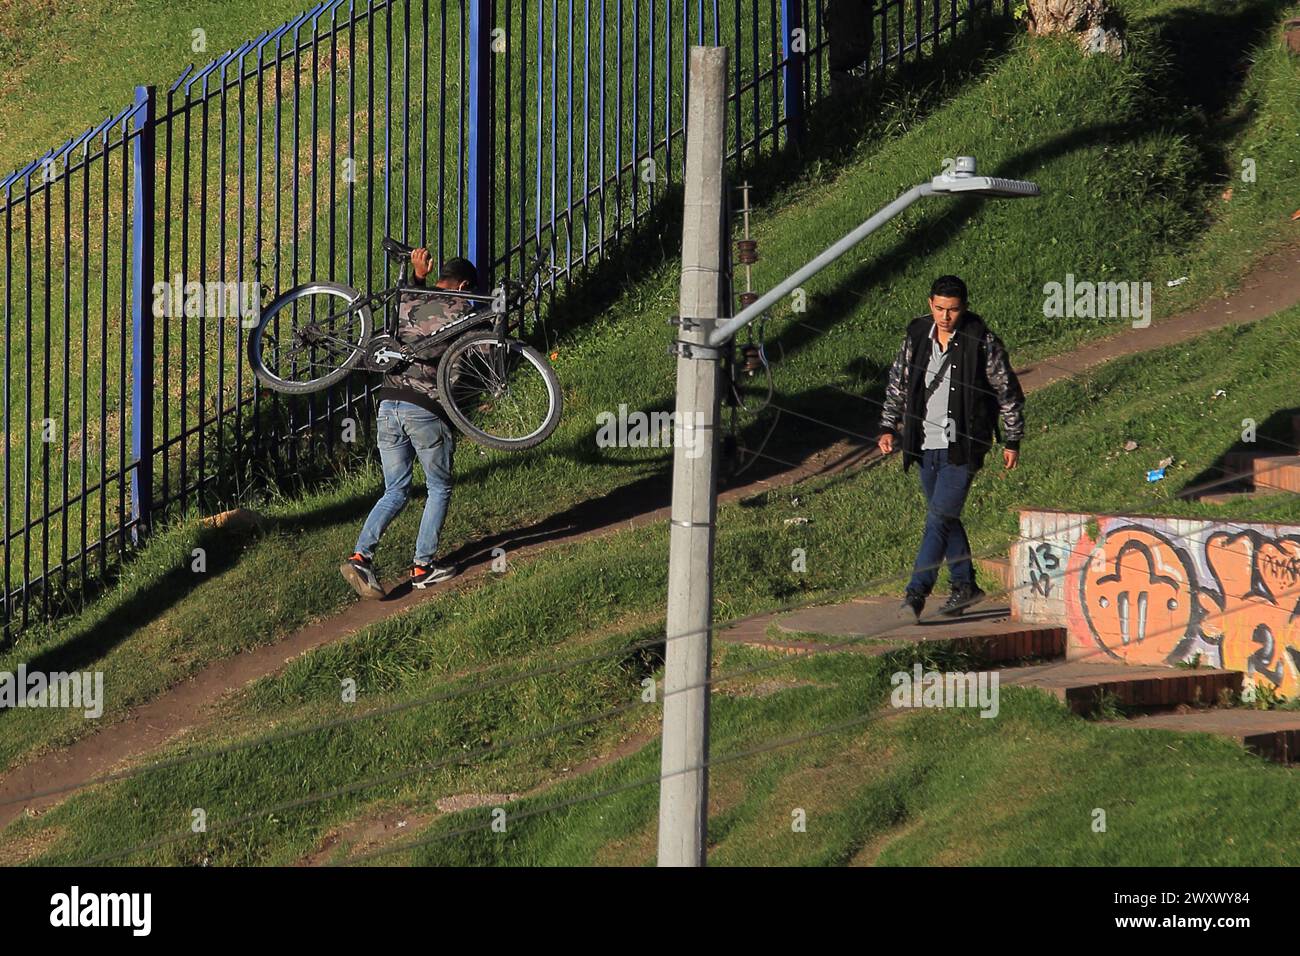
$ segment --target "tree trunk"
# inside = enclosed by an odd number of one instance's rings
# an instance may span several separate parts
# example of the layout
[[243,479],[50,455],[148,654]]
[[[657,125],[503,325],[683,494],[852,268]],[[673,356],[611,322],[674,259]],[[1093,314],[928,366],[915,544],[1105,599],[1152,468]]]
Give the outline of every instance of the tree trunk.
[[1124,52],[1124,41],[1119,28],[1118,20],[1106,0],[1027,0],[1029,31],[1033,35],[1067,34],[1075,36],[1081,47],[1088,53],[1106,53],[1120,57]]

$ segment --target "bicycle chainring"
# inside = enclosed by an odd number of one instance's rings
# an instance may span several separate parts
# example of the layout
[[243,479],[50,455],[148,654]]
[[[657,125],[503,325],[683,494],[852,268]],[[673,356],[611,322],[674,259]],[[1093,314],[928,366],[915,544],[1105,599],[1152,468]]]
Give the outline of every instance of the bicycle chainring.
[[409,349],[392,336],[387,334],[372,336],[368,344],[363,361],[364,368],[369,371],[390,374],[400,373],[412,363]]

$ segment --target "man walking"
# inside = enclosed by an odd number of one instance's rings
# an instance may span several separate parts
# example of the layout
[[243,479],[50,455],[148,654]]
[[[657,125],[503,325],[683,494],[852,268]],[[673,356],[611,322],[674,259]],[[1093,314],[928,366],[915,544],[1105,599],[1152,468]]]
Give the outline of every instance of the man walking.
[[996,439],[1003,441],[1003,463],[1007,470],[1017,467],[1024,430],[1024,395],[1003,344],[976,313],[967,310],[967,286],[959,277],[948,275],[934,280],[929,297],[930,314],[912,320],[891,369],[881,418],[880,451],[887,456],[901,445],[904,470],[917,461],[928,509],[922,539],[900,611],[900,617],[918,622],[943,562],[947,560],[952,593],[938,613],[956,617],[986,596],[975,583],[969,541],[959,518],[973,478]]
[[[414,460],[418,457],[425,474],[428,495],[419,528],[409,579],[412,587],[421,589],[456,575],[455,566],[434,560],[451,493],[454,434],[436,397],[436,362],[444,348],[425,352],[403,370],[385,375],[378,396],[377,439],[386,489],[372,509],[361,530],[352,555],[339,567],[343,576],[364,599],[385,596],[374,567],[374,552],[386,528],[405,506],[410,494]],[[472,301],[460,297],[404,295],[397,328],[397,340],[411,345],[472,310]],[[434,287],[454,291],[472,291],[478,284],[476,269],[468,260],[457,257],[443,263]],[[432,256],[427,248],[412,250],[413,285],[421,286],[432,269]]]

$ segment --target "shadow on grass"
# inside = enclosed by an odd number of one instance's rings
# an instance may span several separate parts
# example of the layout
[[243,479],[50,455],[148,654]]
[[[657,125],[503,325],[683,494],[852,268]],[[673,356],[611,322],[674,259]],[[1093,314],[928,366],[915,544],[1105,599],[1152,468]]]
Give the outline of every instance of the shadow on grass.
[[[1149,102],[1156,109],[1135,122],[1093,125],[1021,151],[987,174],[1030,179],[1044,163],[1080,149],[1109,143],[1124,144],[1147,138],[1154,129],[1182,132],[1194,151],[1195,168],[1177,171],[1188,187],[1179,198],[1188,214],[1200,217],[1202,196],[1222,183],[1231,165],[1228,148],[1253,117],[1248,104],[1233,112],[1226,112],[1238,98],[1252,59],[1250,55],[1288,5],[1284,0],[1263,0],[1216,11],[1181,9],[1142,24],[1168,69],[1153,76]],[[855,313],[862,287],[886,285],[914,258],[932,256],[950,244],[985,201],[973,197],[948,203],[941,213],[926,216],[925,225],[863,265],[834,292],[819,297],[816,310],[820,323],[791,326],[773,344],[789,353],[795,352],[821,333]]]
[[[179,459],[168,463],[165,491],[177,501],[153,515],[156,527],[191,509],[208,514],[238,505],[258,506],[272,487],[284,495],[305,495],[324,487],[361,462],[374,458],[372,435],[374,404],[370,382],[357,402],[354,385],[302,399],[290,399],[268,392],[242,417],[203,431],[208,453],[199,488],[187,487],[179,474]],[[1013,27],[1005,19],[990,17],[943,46],[942,57],[904,64],[885,77],[873,78],[852,94],[828,95],[810,110],[806,143],[750,153],[734,168],[766,196],[798,181],[810,159],[834,164],[847,156],[874,130],[880,130],[890,118],[878,108],[891,92],[923,85],[932,93],[916,109],[918,116],[934,109],[1006,50]],[[608,312],[628,289],[680,256],[682,186],[671,182],[635,223],[619,225],[603,243],[601,259],[577,263],[565,280],[545,292],[542,305],[548,318],[536,334],[549,349],[553,336],[580,327]],[[29,606],[49,601],[52,621],[84,608],[118,582],[122,569],[115,568],[87,580],[84,587],[73,577],[29,588],[24,597]],[[197,583],[193,576],[168,575],[156,586],[156,596],[125,613],[138,627],[180,600]],[[586,463],[616,468],[636,464],[601,455],[581,440],[558,452]],[[363,515],[370,502],[357,498],[338,516],[333,508],[321,514],[319,524]],[[354,419],[355,442],[340,442],[341,426],[348,416]],[[86,646],[109,647],[117,638],[95,637]],[[164,465],[156,461],[156,480],[163,481]],[[628,492],[634,499],[644,482],[637,481]],[[269,441],[273,434],[293,434],[291,439]],[[605,500],[614,513],[623,513],[620,504]],[[116,626],[108,622],[98,630],[113,634]],[[666,473],[666,467],[646,482],[655,483]],[[457,477],[462,482],[473,479],[473,471]],[[68,660],[83,659],[73,652]]]
[[1252,470],[1245,467],[1237,456],[1253,455],[1274,456],[1297,455],[1300,451],[1300,406],[1277,411],[1255,427],[1254,442],[1240,438],[1230,446],[1217,458],[1199,473],[1189,479],[1178,492],[1179,497],[1196,497],[1207,490],[1216,494],[1248,491],[1255,487]]
[[[1227,145],[1250,119],[1248,111],[1221,115],[1237,97],[1249,66],[1249,51],[1286,5],[1282,0],[1268,0],[1221,11],[1181,10],[1147,22],[1173,68],[1156,89],[1160,112],[1137,123],[1092,126],[1020,152],[991,173],[1018,178],[1032,175],[1045,161],[1102,141],[1122,142],[1146,137],[1153,128],[1170,127],[1190,133],[1199,161],[1189,177],[1204,185],[1216,180],[1225,166]],[[941,56],[903,65],[886,77],[875,77],[854,93],[828,96],[811,109],[806,141],[747,158],[733,167],[733,176],[747,178],[763,196],[799,182],[810,161],[841,162],[890,119],[879,108],[892,92],[925,87],[928,94],[915,109],[914,121],[935,110],[1007,51],[1016,28],[1008,19],[994,16],[980,22],[944,47]],[[202,512],[256,502],[268,487],[303,495],[324,487],[373,454],[373,396],[345,408],[354,416],[355,441],[340,442],[335,390],[306,403],[274,397],[260,406],[263,415],[287,423],[296,438],[268,443],[265,425],[216,442],[211,479],[192,499]],[[579,265],[563,285],[546,292],[548,322],[539,330],[548,348],[552,335],[580,327],[608,311],[629,286],[645,279],[680,254],[681,186],[673,183],[634,225],[622,227],[606,242],[604,259]],[[824,386],[776,398],[781,407],[827,423],[800,420],[798,429],[787,429],[747,471],[747,480],[784,471],[785,462],[828,447],[850,432],[865,433],[874,428],[883,391],[881,364],[858,358],[845,367],[859,381],[874,383],[858,399]],[[819,324],[790,325],[769,347],[783,355],[793,353],[854,312],[859,297],[850,289],[887,282],[912,258],[942,250],[976,213],[981,199],[951,201],[943,213],[859,269],[836,291],[818,299]],[[569,528],[602,526],[667,503],[668,462],[610,495],[574,507],[521,531],[502,533],[463,549],[455,556],[462,561],[526,534],[539,541]],[[169,573],[146,593],[130,600],[85,636],[33,659],[52,669],[65,669],[90,660],[182,599],[199,580],[187,569]],[[372,498],[360,495],[293,523],[306,528],[362,518]],[[607,468],[630,464],[604,455],[581,439],[553,452]],[[84,606],[114,583],[111,577],[54,602],[62,613]],[[754,421],[740,433],[738,444],[755,452],[768,425]],[[656,409],[668,410],[673,400],[665,396]]]

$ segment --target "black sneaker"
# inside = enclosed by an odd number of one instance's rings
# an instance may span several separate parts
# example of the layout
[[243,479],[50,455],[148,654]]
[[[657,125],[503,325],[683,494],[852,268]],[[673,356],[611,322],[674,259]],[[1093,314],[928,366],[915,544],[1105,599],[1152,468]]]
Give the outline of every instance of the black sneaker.
[[358,552],[351,555],[340,567],[340,572],[344,578],[362,598],[378,599],[385,596],[385,592],[375,572],[372,560]]
[[905,593],[904,598],[898,609],[898,616],[901,623],[919,623],[926,601],[926,595],[909,588]]
[[949,598],[939,610],[939,614],[952,617],[962,615],[965,610],[980,602],[986,597],[986,593],[973,584],[957,585],[952,588]]
[[455,576],[458,570],[451,564],[440,564],[435,562],[427,565],[414,564],[411,568],[410,573],[410,583],[413,588],[423,589],[435,583],[447,580]]

